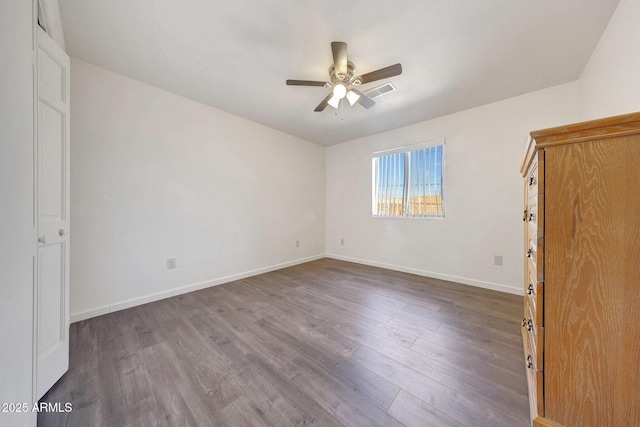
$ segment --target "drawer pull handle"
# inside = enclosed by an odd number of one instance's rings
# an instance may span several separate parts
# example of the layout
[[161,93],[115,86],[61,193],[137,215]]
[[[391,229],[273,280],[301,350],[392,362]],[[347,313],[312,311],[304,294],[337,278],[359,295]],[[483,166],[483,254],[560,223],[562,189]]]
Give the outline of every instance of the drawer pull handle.
[[534,288],[532,283],[529,283],[529,284],[527,288],[527,293],[530,295],[534,294],[533,293]]
[[535,179],[532,175],[529,179],[529,186],[533,185],[535,183]]
[[525,209],[523,215],[523,221],[525,221],[526,223],[527,219],[527,215],[528,211],[529,210]]
[[531,249],[529,249],[526,254],[527,257],[530,258],[531,258],[533,254],[533,250]]
[[528,355],[527,358],[527,367],[528,369],[532,369],[533,367],[533,359],[531,355]]
[[527,324],[527,320],[525,316],[522,321],[522,325],[524,328]]
[[528,221],[533,221],[534,219],[534,214],[532,211],[530,214],[529,212]]
[[528,331],[532,331],[533,329],[533,322],[531,318],[530,317],[527,321],[527,325],[526,326]]

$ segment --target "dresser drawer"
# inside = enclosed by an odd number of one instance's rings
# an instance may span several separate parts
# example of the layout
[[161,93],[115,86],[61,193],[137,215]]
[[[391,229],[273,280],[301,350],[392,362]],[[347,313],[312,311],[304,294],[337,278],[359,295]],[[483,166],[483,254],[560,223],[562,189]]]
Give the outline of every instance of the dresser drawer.
[[536,280],[536,272],[528,270],[527,273],[528,280],[526,285],[525,292],[529,300],[532,310],[535,314],[535,323],[539,326],[544,326],[543,315],[543,297],[544,287],[543,283]]
[[537,312],[531,304],[531,299],[528,295],[525,299],[525,314],[522,323],[523,328],[526,332],[530,353],[532,357],[530,361],[533,365],[533,369],[539,371],[543,371],[544,332],[544,328],[536,323]]
[[533,160],[530,167],[526,183],[527,189],[528,198],[530,198],[538,193],[538,167],[537,154]]
[[535,199],[529,200],[523,214],[523,220],[525,224],[525,227],[528,232],[530,236],[537,236],[538,222],[538,209],[537,198]]
[[538,252],[537,238],[532,236],[528,238],[527,243],[527,250],[525,254],[526,258],[528,259],[532,269],[536,271],[537,259],[537,250]]
[[526,257],[525,268],[527,272],[527,276],[533,276],[529,279],[525,285],[525,292],[528,296],[528,287],[529,283],[533,283],[536,287],[536,283],[540,281],[538,271],[536,267],[536,264],[532,258],[533,257]]
[[537,200],[531,199],[528,204],[526,212],[526,217],[525,221],[529,224],[537,224]]
[[531,416],[532,419],[536,417],[537,413],[537,385],[535,379],[535,372],[532,365],[532,356],[530,352],[526,331],[523,327],[523,342],[526,371],[528,390],[529,399]]
[[529,335],[526,328],[522,328],[523,343],[528,389],[531,417],[532,419],[544,415],[543,386],[543,372],[535,370],[535,357],[530,347],[529,340]]
[[527,236],[529,240],[537,241],[537,235],[538,229],[537,224],[533,221],[527,223],[526,228],[527,232]]

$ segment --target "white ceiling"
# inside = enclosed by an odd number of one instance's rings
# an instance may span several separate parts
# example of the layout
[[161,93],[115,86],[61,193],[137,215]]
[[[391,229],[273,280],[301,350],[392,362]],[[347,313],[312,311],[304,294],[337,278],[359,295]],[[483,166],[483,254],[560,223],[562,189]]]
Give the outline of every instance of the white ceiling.
[[[111,0],[105,1],[59,0],[67,51],[72,56],[132,78],[299,137],[327,146],[578,79],[619,0],[324,0]],[[349,60],[355,63],[357,75],[401,62],[404,74],[362,86],[361,91],[391,80],[398,90],[375,100],[377,104],[368,111],[359,105],[336,110],[329,106],[321,113],[312,111],[328,93],[328,88],[285,86],[286,79],[327,81],[332,58],[330,41],[347,41]]]

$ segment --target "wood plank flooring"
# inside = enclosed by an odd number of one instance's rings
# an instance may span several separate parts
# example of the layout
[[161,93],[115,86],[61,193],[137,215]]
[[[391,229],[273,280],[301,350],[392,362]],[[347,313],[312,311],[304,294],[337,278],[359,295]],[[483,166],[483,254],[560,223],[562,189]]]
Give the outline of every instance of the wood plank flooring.
[[48,402],[72,402],[73,410],[68,413],[39,413],[38,426],[392,426],[529,426],[527,390],[519,323],[522,313],[521,297],[403,273],[329,259],[324,259],[160,301],[71,324],[70,369],[42,400]]

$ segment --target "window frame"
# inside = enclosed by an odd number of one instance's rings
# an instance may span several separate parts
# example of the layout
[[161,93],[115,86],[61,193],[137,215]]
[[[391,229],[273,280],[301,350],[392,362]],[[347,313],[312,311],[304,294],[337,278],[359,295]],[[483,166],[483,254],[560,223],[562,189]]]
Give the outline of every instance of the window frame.
[[[429,219],[444,220],[446,217],[446,202],[445,197],[446,175],[446,140],[444,137],[414,144],[373,152],[371,156],[371,174],[372,178],[371,197],[371,212],[372,218],[379,219]],[[377,200],[376,195],[378,174],[376,160],[377,158],[390,155],[402,153],[406,154],[414,151],[438,146],[442,146],[441,165],[441,178],[440,191],[441,197],[442,215],[377,215]],[[409,190],[409,179],[410,171],[407,173],[405,168],[404,178],[403,201],[405,205],[404,210],[408,212],[407,206],[409,202],[408,198]],[[405,159],[405,163],[409,158],[408,154]]]

